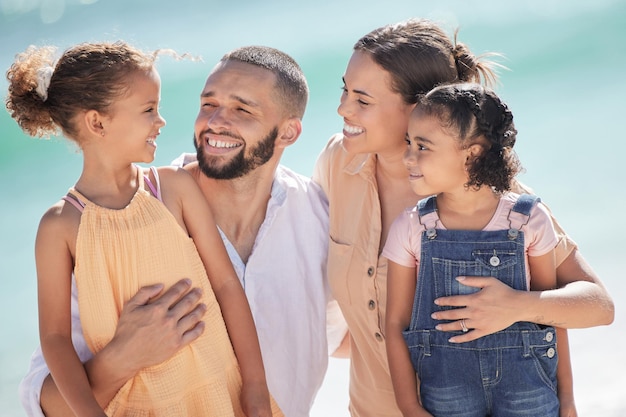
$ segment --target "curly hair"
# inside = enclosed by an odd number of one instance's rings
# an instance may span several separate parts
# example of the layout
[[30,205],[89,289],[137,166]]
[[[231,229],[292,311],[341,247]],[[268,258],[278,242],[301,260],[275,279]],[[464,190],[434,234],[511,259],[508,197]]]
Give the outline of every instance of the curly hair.
[[506,104],[490,88],[474,83],[456,83],[458,84],[443,85],[435,88],[419,99],[417,107],[423,114],[436,116],[444,127],[453,131],[459,139],[459,145],[463,147],[479,142],[484,150],[468,164],[468,181],[465,186],[477,189],[484,185],[491,186],[497,193],[510,190],[514,177],[523,169],[513,148],[517,135],[513,120],[513,115]]
[[[70,48],[63,52],[57,62],[54,58],[56,49],[50,46],[37,47],[32,46],[18,55],[6,74],[9,84],[6,108],[22,129],[31,136],[46,137],[58,134],[59,128],[65,136],[78,142],[78,133],[74,118],[81,110],[96,110],[106,114],[114,100],[124,94],[130,86],[133,73],[151,71],[158,52],[147,54],[122,41],[111,43],[83,43]],[[48,78],[49,85],[42,86],[41,71],[49,67],[52,76]]]

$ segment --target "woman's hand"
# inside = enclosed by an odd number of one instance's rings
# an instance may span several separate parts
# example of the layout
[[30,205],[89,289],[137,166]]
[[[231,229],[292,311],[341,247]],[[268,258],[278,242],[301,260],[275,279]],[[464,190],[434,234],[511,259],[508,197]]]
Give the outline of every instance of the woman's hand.
[[443,331],[458,331],[463,329],[461,320],[469,331],[461,335],[451,337],[450,342],[460,343],[471,341],[504,329],[516,322],[521,321],[520,314],[520,301],[528,292],[515,290],[493,277],[458,277],[457,279],[461,284],[481,289],[473,294],[444,297],[436,299],[435,304],[439,306],[445,306],[460,307],[455,309],[435,312],[432,317],[437,320],[443,320],[451,322],[438,324],[437,329]]

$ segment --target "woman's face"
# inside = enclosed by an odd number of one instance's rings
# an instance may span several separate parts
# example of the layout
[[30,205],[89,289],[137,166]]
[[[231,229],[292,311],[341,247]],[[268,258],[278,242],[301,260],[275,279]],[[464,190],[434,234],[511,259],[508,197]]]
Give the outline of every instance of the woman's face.
[[415,105],[405,103],[400,94],[391,90],[391,75],[376,63],[367,52],[355,51],[348,64],[343,80],[343,91],[337,113],[345,119],[343,131],[344,137],[343,146],[350,153],[382,153],[403,151],[405,146],[405,138],[410,114]]

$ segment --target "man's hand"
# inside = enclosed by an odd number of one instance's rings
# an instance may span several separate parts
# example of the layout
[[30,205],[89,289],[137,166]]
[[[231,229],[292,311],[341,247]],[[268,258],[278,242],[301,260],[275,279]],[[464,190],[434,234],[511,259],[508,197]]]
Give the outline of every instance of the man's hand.
[[206,310],[206,305],[198,304],[202,291],[198,288],[191,289],[191,281],[187,279],[182,279],[162,294],[163,284],[157,284],[141,288],[126,304],[121,314],[115,335],[105,349],[113,349],[118,352],[117,357],[125,362],[119,364],[134,373],[146,367],[158,364],[168,359],[183,347],[199,337],[204,330],[204,324],[201,320]]

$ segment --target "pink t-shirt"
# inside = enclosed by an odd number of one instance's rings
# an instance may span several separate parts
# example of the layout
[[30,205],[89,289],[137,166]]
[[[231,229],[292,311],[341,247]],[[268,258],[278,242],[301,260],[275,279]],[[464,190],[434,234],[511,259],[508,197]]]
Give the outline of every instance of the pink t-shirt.
[[[419,221],[417,206],[406,210],[395,220],[390,229],[382,255],[400,265],[408,267],[416,267],[419,271],[419,265],[421,250],[421,235],[425,228]],[[530,288],[530,277],[528,265],[528,256],[541,256],[554,249],[558,241],[548,209],[540,202],[531,209],[529,222],[521,228],[524,233],[524,241],[526,257],[526,275],[528,288]],[[506,193],[501,198],[493,217],[483,230],[486,231],[505,230],[510,229],[508,215],[520,194]],[[439,219],[435,228],[446,229]]]

